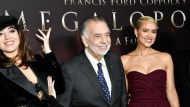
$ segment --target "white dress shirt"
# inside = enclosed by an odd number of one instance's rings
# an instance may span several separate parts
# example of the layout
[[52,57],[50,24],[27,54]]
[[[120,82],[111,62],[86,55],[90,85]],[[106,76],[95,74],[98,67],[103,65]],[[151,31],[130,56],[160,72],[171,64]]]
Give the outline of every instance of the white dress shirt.
[[107,83],[109,89],[110,95],[111,98],[111,83],[109,74],[107,68],[104,58],[103,56],[102,59],[99,61],[92,56],[88,51],[89,50],[85,49],[85,53],[87,57],[91,63],[97,75],[98,75],[98,64],[97,66],[98,62],[102,63],[102,69],[104,76],[105,79]]

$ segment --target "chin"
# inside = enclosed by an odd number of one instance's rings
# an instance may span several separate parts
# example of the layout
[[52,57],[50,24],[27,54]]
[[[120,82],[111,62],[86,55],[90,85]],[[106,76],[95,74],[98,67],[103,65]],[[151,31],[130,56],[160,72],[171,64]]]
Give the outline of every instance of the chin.
[[98,51],[99,55],[103,56],[107,54],[108,50],[104,51],[99,51],[99,53]]
[[144,44],[144,46],[149,47],[153,45],[153,43],[148,43]]
[[153,45],[145,45],[146,48],[149,48]]
[[18,50],[14,49],[6,49],[8,50],[4,50],[4,52],[9,53],[13,53]]

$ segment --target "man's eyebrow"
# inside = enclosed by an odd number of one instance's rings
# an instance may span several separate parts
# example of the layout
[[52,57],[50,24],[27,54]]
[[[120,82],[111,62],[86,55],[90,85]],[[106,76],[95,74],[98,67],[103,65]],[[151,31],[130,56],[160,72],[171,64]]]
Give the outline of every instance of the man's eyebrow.
[[100,33],[96,33],[95,35],[102,35]]
[[109,30],[108,32],[104,33],[106,34],[110,34]]

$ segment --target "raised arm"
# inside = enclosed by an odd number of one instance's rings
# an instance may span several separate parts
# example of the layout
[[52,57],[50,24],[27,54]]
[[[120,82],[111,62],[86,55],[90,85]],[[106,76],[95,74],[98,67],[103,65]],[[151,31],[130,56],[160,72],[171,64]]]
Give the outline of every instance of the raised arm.
[[54,54],[51,50],[50,48],[49,41],[50,35],[52,28],[49,28],[48,32],[46,34],[39,29],[38,30],[41,35],[37,34],[36,35],[39,39],[43,41],[42,50],[45,54],[44,55],[44,61],[47,66],[49,73],[49,75],[51,75],[53,79],[54,80],[56,81],[54,87],[55,85],[56,94],[58,95],[63,93],[64,91],[64,85],[65,87],[64,79],[62,75],[62,71],[60,66],[57,60],[55,55]]

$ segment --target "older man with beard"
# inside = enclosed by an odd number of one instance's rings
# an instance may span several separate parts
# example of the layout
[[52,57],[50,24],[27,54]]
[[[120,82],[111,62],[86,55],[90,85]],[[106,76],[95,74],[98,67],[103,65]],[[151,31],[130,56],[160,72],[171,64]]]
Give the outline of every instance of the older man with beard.
[[62,69],[65,80],[65,88],[66,86],[65,92],[62,96],[58,96],[59,103],[66,107],[127,107],[127,96],[125,78],[122,64],[119,56],[113,53],[109,52],[111,44],[110,31],[106,22],[103,18],[94,16],[92,17],[88,17],[84,19],[81,25],[80,34],[81,40],[84,46],[85,47],[83,51],[73,58],[61,64]]

